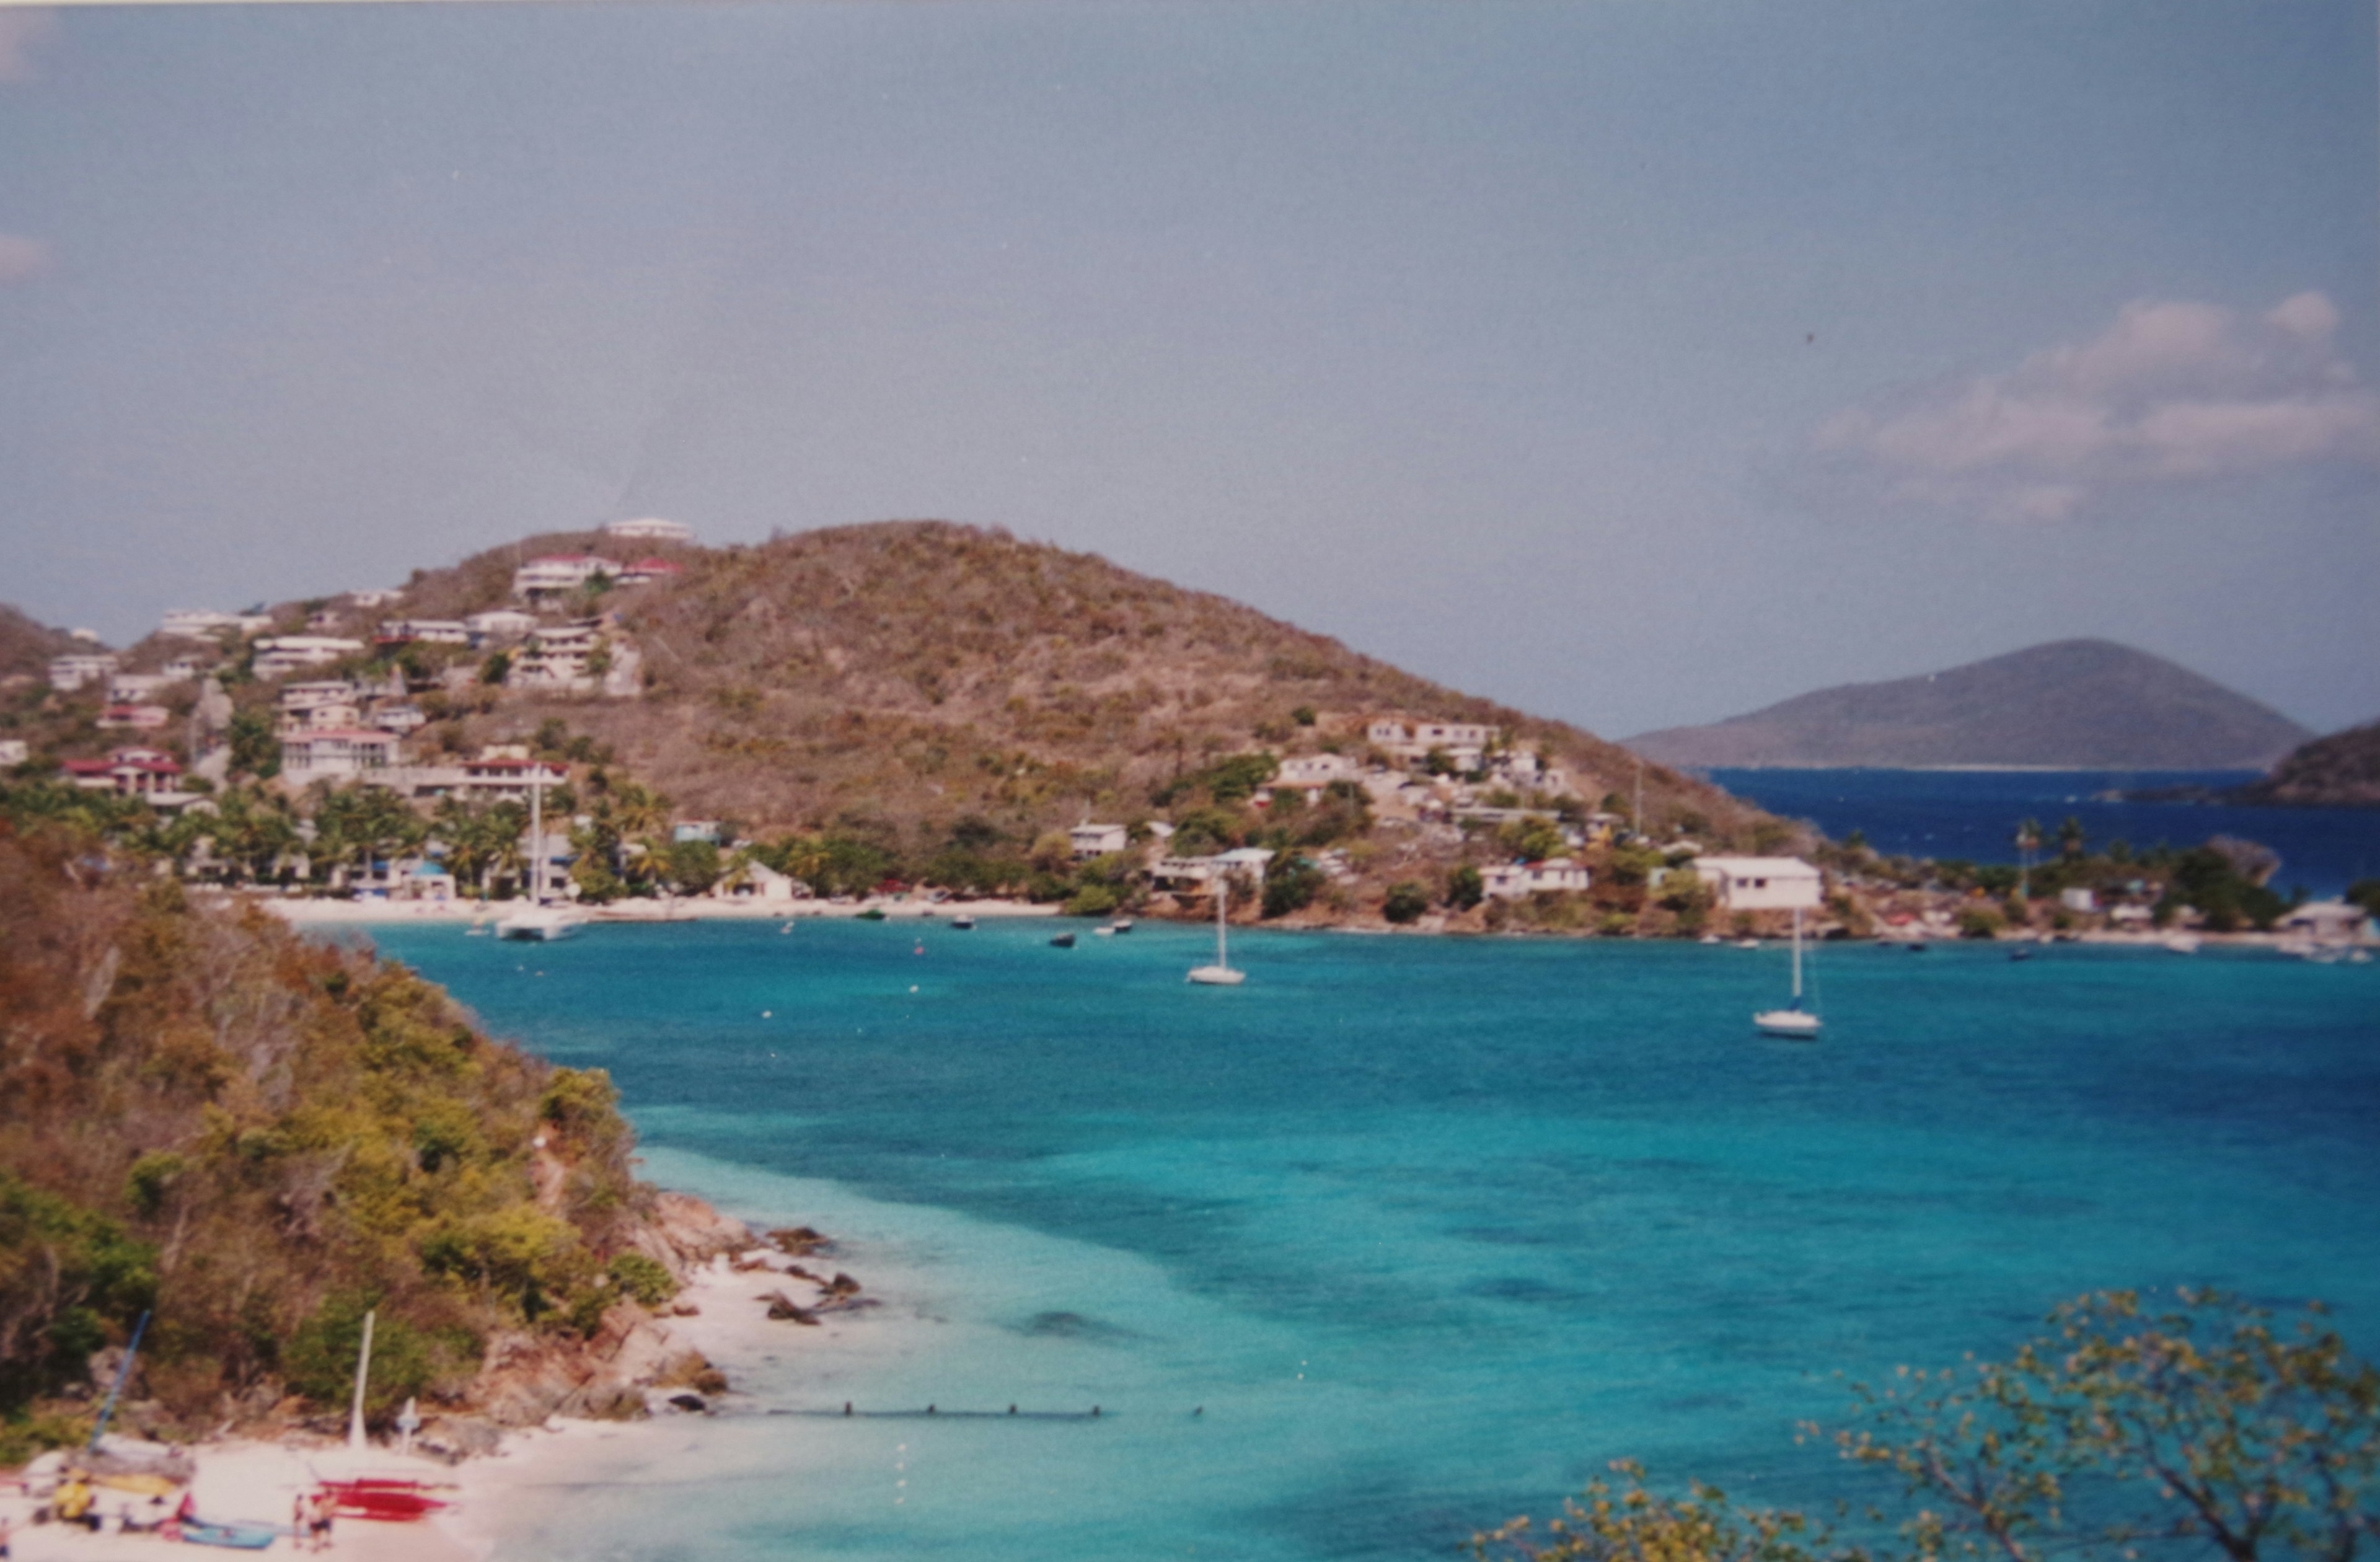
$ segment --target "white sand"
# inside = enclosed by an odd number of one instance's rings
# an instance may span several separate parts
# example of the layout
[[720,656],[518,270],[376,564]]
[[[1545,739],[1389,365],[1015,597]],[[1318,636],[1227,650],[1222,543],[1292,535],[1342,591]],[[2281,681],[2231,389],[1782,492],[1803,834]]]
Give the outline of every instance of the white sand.
[[[509,1434],[496,1454],[455,1466],[380,1446],[359,1453],[311,1439],[202,1445],[195,1448],[197,1512],[210,1521],[270,1523],[287,1531],[294,1499],[323,1479],[387,1477],[424,1481],[450,1507],[422,1522],[385,1523],[344,1517],[335,1521],[332,1556],[357,1562],[483,1562],[497,1556],[503,1536],[533,1529],[539,1514],[589,1483],[621,1479],[685,1449],[703,1422],[699,1416],[666,1411],[640,1422],[550,1421],[545,1427]],[[845,1334],[838,1319],[819,1329],[767,1319],[763,1295],[783,1287],[795,1301],[806,1301],[810,1287],[773,1273],[715,1266],[693,1275],[677,1299],[698,1309],[697,1316],[669,1319],[673,1337],[711,1360],[734,1382],[747,1381],[750,1364],[794,1348],[834,1352]],[[0,1484],[0,1511],[13,1525],[13,1556],[22,1562],[155,1562],[200,1555],[150,1535],[128,1535],[30,1522],[35,1501]],[[111,1518],[124,1506],[144,1513],[146,1499],[103,1490],[98,1506]],[[265,1554],[287,1556],[295,1549],[285,1531]],[[771,1251],[771,1265],[793,1262]]]
[[[817,918],[856,918],[869,909],[882,909],[888,921],[945,921],[953,917],[1050,917],[1060,913],[1056,904],[1034,904],[1003,899],[878,902],[837,904],[815,900],[767,903],[688,898],[667,901],[629,901],[584,909],[592,922],[645,922],[724,920],[782,922]],[[516,903],[496,902],[483,908],[475,901],[428,902],[314,898],[258,894],[242,894],[220,897],[227,904],[253,904],[300,925],[411,922],[465,923],[483,915],[498,920],[516,907]]]

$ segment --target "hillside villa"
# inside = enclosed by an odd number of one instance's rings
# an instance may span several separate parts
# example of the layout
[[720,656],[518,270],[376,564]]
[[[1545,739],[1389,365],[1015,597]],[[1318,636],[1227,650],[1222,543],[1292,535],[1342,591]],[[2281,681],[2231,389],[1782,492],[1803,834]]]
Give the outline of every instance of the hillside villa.
[[51,658],[47,669],[47,680],[52,688],[62,692],[76,691],[90,683],[108,679],[116,673],[119,659],[111,653],[70,653]]
[[511,591],[514,595],[533,602],[578,591],[596,578],[616,579],[624,567],[618,561],[592,554],[540,555],[528,561],[515,570]]
[[293,673],[327,665],[365,652],[365,643],[359,640],[322,636],[282,636],[257,640],[254,643],[253,673],[260,678],[277,679]]
[[685,523],[658,518],[639,518],[609,522],[601,529],[605,534],[614,538],[692,544],[695,539],[692,528]]
[[1074,827],[1069,832],[1072,855],[1077,861],[1124,851],[1128,846],[1129,836],[1126,825],[1086,823]]

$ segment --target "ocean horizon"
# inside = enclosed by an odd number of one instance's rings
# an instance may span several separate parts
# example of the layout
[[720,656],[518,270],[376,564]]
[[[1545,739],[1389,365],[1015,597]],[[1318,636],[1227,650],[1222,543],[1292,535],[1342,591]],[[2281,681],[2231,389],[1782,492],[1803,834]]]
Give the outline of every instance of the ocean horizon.
[[[1828,1031],[1815,1045],[1758,1038],[1749,1016],[1782,995],[1784,952],[1613,941],[1249,933],[1232,945],[1251,974],[1237,991],[1184,984],[1209,947],[1202,929],[1159,924],[1054,950],[1045,923],[601,925],[555,946],[504,945],[450,925],[373,928],[381,948],[449,986],[496,1031],[562,1064],[611,1070],[654,1177],[761,1223],[818,1225],[880,1306],[820,1336],[788,1324],[783,1352],[744,1367],[726,1414],[676,1424],[650,1467],[524,1513],[503,1557],[1102,1558],[1129,1554],[1279,1559],[1441,1557],[1513,1513],[1547,1514],[1618,1457],[1642,1458],[1658,1482],[1708,1478],[1747,1500],[1822,1507],[1868,1489],[1794,1425],[1845,1410],[1840,1382],[2007,1349],[2059,1300],[2091,1288],[2212,1284],[2279,1304],[2321,1298],[2367,1354],[2380,1342],[2380,1266],[2365,1239],[2380,1179],[2377,970],[2236,953],[2056,946],[2014,964],[2002,947],[1826,946],[1813,967]],[[936,1417],[818,1419],[842,1404]]]

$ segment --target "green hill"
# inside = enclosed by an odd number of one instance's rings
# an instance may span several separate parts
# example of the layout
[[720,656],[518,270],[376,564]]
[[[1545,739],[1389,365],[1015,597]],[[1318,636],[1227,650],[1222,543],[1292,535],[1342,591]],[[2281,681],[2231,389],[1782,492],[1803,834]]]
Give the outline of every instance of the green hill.
[[1653,731],[1630,739],[1627,746],[1651,759],[1677,766],[2037,766],[2069,768],[2219,769],[2265,765],[2311,734],[2274,710],[2168,661],[2105,640],[2074,640],[2049,643],[1921,677],[1822,689],[1713,725]]
[[412,1394],[433,1414],[475,1407],[499,1391],[480,1372],[495,1342],[568,1351],[591,1336],[632,1326],[624,1300],[662,1300],[674,1284],[655,1193],[628,1172],[629,1134],[603,1074],[557,1069],[486,1037],[443,992],[367,953],[300,938],[265,914],[203,909],[136,859],[102,854],[80,831],[19,816],[0,819],[0,1467],[35,1446],[88,1433],[91,1357],[153,1312],[123,1422],[164,1435],[344,1409],[363,1311],[379,1311],[370,1413],[382,1422]]

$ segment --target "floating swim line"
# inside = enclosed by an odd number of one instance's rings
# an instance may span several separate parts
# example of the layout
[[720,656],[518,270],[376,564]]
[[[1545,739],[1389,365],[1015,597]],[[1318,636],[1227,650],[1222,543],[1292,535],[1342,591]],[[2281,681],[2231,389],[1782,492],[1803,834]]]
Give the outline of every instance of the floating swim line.
[[1082,1422],[1107,1419],[1101,1406],[1095,1405],[1087,1410],[1022,1410],[1014,1403],[1004,1410],[962,1409],[944,1410],[931,1404],[922,1409],[861,1409],[847,1402],[839,1409],[769,1409],[765,1413],[770,1416],[817,1419],[856,1419],[1038,1421]]

